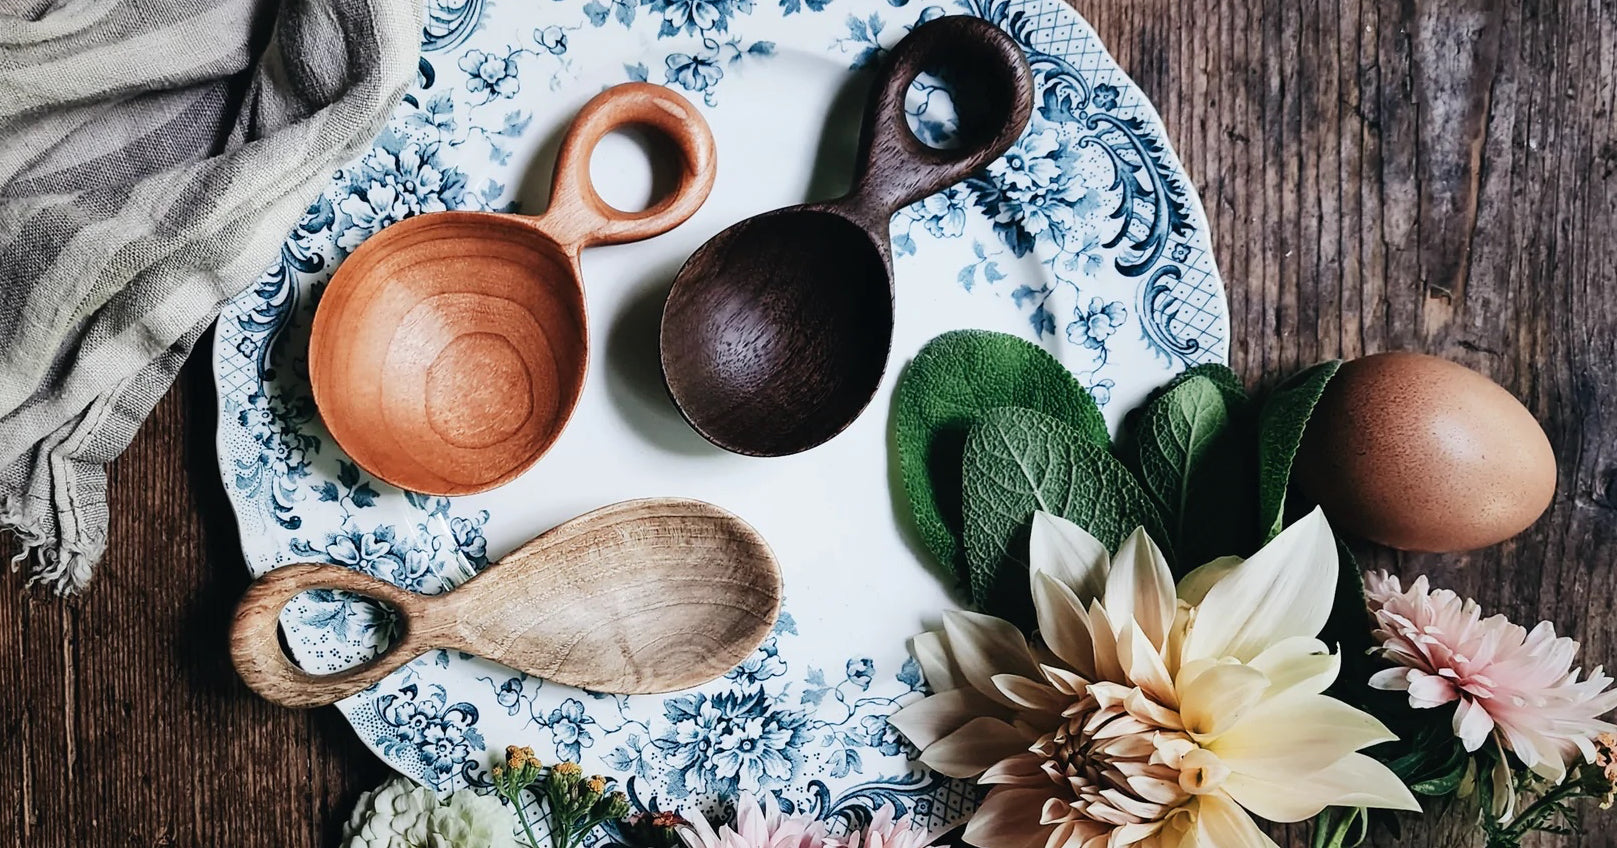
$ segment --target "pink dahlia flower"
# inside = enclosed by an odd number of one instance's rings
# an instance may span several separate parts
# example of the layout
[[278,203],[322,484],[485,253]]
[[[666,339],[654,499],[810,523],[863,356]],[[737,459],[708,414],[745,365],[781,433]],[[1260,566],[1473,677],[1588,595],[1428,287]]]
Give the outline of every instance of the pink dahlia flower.
[[680,828],[678,832],[687,848],[827,848],[827,832],[824,823],[808,815],[787,815],[781,811],[773,795],[765,792],[761,799],[745,792],[738,798],[736,821],[733,826],[725,825],[715,829],[700,815],[694,817],[689,826]]
[[1454,732],[1468,751],[1476,751],[1493,735],[1527,767],[1545,778],[1559,783],[1577,755],[1592,763],[1596,757],[1595,736],[1617,731],[1617,727],[1599,717],[1617,707],[1617,691],[1608,691],[1612,680],[1598,667],[1582,681],[1582,668],[1572,669],[1580,645],[1568,637],[1557,637],[1553,625],[1543,621],[1530,632],[1499,615],[1483,619],[1479,605],[1446,589],[1430,590],[1426,577],[1418,577],[1406,592],[1397,577],[1377,571],[1366,576],[1367,595],[1377,623],[1377,651],[1396,666],[1376,673],[1369,682],[1377,689],[1407,692],[1410,707],[1422,709],[1458,702],[1453,721]]
[[845,836],[831,838],[827,844],[829,848],[931,848],[932,836],[926,831],[896,817],[896,809],[891,805],[885,803],[874,811],[872,821],[865,827],[851,832]]

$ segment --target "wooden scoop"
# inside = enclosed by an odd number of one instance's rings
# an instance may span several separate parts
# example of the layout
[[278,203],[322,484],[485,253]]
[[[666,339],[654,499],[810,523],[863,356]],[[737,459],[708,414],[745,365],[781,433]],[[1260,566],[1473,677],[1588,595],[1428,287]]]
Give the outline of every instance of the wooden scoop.
[[[714,144],[703,117],[680,95],[658,85],[631,83],[610,88],[584,105],[568,131],[557,158],[549,207],[540,217],[465,211],[431,213],[404,220],[371,237],[340,265],[316,310],[309,350],[310,382],[324,422],[345,453],[374,476],[407,490],[449,496],[483,491],[510,481],[537,461],[556,440],[579,399],[586,373],[588,336],[578,253],[584,246],[638,241],[669,231],[693,214],[707,198],[715,177]],[[621,212],[600,199],[589,178],[590,153],[602,136],[628,125],[646,125],[668,135],[682,156],[677,188],[655,205],[636,213]]]
[[[823,443],[847,427],[869,403],[882,377],[890,348],[894,316],[889,223],[895,211],[960,181],[1007,150],[1021,134],[1031,114],[1032,79],[1025,57],[1010,37],[990,23],[974,17],[942,17],[917,27],[892,50],[879,72],[864,120],[857,175],[851,193],[841,199],[771,211],[734,225],[707,242],[683,265],[666,303],[661,326],[661,366],[671,396],[690,425],[715,445],[738,453],[769,456],[797,453]],[[909,128],[904,108],[905,93],[920,71],[956,68],[961,76],[981,85],[984,104],[992,114],[972,126],[963,121],[959,147],[945,150],[926,146]]]
[[[616,694],[658,693],[693,687],[724,674],[749,656],[766,639],[780,610],[781,578],[777,562],[763,538],[741,519],[709,504],[684,498],[626,501],[583,515],[544,533],[452,591],[436,596],[420,595],[338,565],[296,564],[275,569],[250,586],[237,608],[230,639],[233,662],[248,686],[272,703],[299,708],[323,706],[362,691],[421,654],[440,648],[468,652],[556,683]],[[403,633],[383,654],[357,667],[328,675],[313,675],[296,667],[282,650],[277,628],[280,611],[292,597],[310,589],[341,589],[389,603],[399,614]]]

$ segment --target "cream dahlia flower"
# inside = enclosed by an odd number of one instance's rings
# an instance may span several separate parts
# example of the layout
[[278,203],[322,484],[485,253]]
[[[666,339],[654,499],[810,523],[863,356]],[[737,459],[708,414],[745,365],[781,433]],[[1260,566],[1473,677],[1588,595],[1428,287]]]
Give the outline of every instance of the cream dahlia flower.
[[1366,576],[1367,593],[1378,628],[1375,633],[1379,654],[1396,665],[1371,677],[1374,688],[1407,692],[1411,708],[1432,708],[1458,701],[1452,729],[1468,751],[1477,751],[1492,735],[1533,772],[1558,784],[1578,756],[1593,763],[1597,755],[1595,740],[1600,734],[1617,732],[1617,726],[1598,718],[1617,707],[1617,691],[1607,689],[1613,681],[1598,667],[1581,682],[1582,669],[1571,669],[1580,645],[1568,637],[1557,637],[1552,623],[1542,622],[1530,632],[1499,614],[1483,620],[1479,605],[1448,590],[1430,590],[1426,577],[1418,577],[1406,592],[1397,578],[1382,572]]
[[983,848],[1237,848],[1274,845],[1252,818],[1300,822],[1333,805],[1419,810],[1416,800],[1391,771],[1358,750],[1394,738],[1378,720],[1321,693],[1338,675],[1340,659],[1316,638],[1331,609],[1338,565],[1334,538],[1318,510],[1287,529],[1250,559],[1223,558],[1196,570],[1175,586],[1161,552],[1143,531],[1135,531],[1113,555],[1075,524],[1041,512],[1034,518],[1030,549],[1030,574],[1039,631],[1031,645],[1014,625],[994,617],[961,611],[944,613],[943,630],[917,636],[911,647],[935,693],[893,715],[893,724],[918,746],[925,765],[953,777],[974,777],[993,787],[965,833],[965,841]]
[[825,848],[827,839],[827,831],[823,823],[811,816],[783,814],[773,794],[764,792],[761,799],[749,793],[743,793],[737,800],[736,822],[733,826],[725,825],[716,829],[701,815],[694,816],[688,826],[679,828],[679,835],[688,848]]

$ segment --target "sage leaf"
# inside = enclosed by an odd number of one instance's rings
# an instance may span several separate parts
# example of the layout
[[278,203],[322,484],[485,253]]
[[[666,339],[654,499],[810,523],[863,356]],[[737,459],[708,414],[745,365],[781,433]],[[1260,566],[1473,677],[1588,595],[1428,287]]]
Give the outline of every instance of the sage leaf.
[[1248,556],[1253,551],[1254,501],[1252,496],[1253,462],[1244,424],[1244,402],[1205,371],[1180,380],[1146,407],[1133,441],[1140,478],[1162,518],[1181,567],[1186,570],[1222,555]]
[[1007,407],[986,411],[967,435],[963,456],[964,538],[973,603],[986,611],[1025,626],[1033,620],[1025,557],[1029,521],[1036,510],[1043,510],[1075,522],[1112,550],[1134,529],[1143,525],[1154,539],[1165,539],[1157,511],[1130,471],[1105,448],[1066,422],[1033,410]]
[[1072,426],[1083,440],[1105,447],[1110,441],[1105,421],[1090,395],[1053,356],[1039,346],[1007,334],[973,330],[946,332],[928,343],[908,366],[896,390],[894,433],[903,485],[922,541],[939,563],[956,570],[963,581],[968,577],[961,542],[963,522],[961,477],[962,457],[968,430],[981,414],[996,407],[1017,406],[1044,412]]
[[1164,393],[1173,389],[1185,382],[1199,378],[1210,380],[1225,396],[1227,404],[1233,407],[1246,400],[1247,394],[1242,380],[1228,365],[1221,363],[1205,363],[1194,366],[1182,372],[1170,381],[1164,389]]
[[1265,543],[1284,528],[1286,494],[1293,464],[1309,420],[1329,382],[1343,363],[1339,359],[1320,363],[1289,378],[1274,389],[1262,407],[1258,419],[1258,462],[1259,466],[1258,495],[1260,529]]

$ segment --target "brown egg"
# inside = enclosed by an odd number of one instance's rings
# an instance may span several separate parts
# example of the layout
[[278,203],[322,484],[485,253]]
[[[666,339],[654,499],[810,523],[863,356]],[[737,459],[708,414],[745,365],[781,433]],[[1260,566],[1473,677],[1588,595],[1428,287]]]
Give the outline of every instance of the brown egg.
[[1528,410],[1505,389],[1473,370],[1436,357],[1410,353],[1382,353],[1347,362],[1329,384],[1310,421],[1295,464],[1293,478],[1301,492],[1321,505],[1335,529],[1398,549],[1435,552],[1469,550],[1498,543],[1528,528],[1550,505],[1556,485],[1556,461],[1544,431]]

